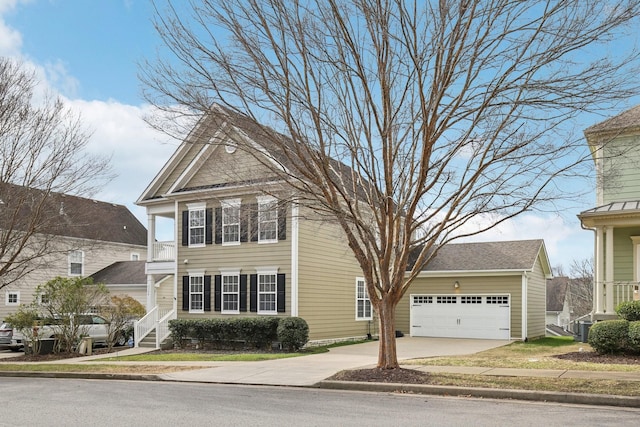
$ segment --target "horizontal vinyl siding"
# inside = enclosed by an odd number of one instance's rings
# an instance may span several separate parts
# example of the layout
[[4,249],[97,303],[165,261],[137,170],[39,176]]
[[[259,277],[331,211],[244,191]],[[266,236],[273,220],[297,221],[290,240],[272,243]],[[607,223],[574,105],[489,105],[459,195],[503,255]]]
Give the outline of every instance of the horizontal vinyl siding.
[[5,291],[20,291],[20,303],[27,305],[33,302],[33,293],[38,285],[44,284],[55,277],[80,277],[78,276],[69,276],[69,261],[66,248],[77,248],[81,245],[85,246],[84,251],[84,276],[88,276],[118,261],[129,261],[132,252],[139,253],[142,260],[146,258],[146,247],[131,245],[100,243],[84,243],[74,239],[61,239],[57,244],[64,253],[47,256],[47,267],[35,271],[27,275],[17,282],[5,287],[0,292],[0,320],[7,315],[16,311],[18,306],[5,306]]
[[[434,295],[443,294],[471,295],[478,294],[484,295],[499,294],[509,294],[511,309],[511,338],[518,338],[522,337],[522,300],[521,296],[522,282],[521,275],[516,276],[462,277],[428,278],[424,277],[415,279],[406,293],[397,306],[396,317],[396,329],[408,335],[410,331],[410,294],[417,294]],[[453,285],[456,280],[460,285],[459,290],[454,289]]]
[[614,228],[614,280],[619,281],[630,281],[634,280],[633,275],[633,243],[630,236],[640,236],[640,227],[635,227],[633,228]]
[[604,180],[605,184],[603,194],[605,204],[615,201],[619,201],[640,200],[640,170],[637,166],[640,162],[640,151],[636,150],[640,142],[640,136],[627,136],[625,137],[617,137],[615,142],[610,143],[604,148],[605,158],[604,162],[605,168],[605,175]]
[[[164,280],[156,290],[156,302],[160,309],[164,311],[173,309],[173,302],[174,294],[173,290],[175,277],[171,277]],[[182,298],[181,297],[180,287],[178,290],[178,298]],[[176,307],[180,310],[181,304]],[[179,281],[179,287],[181,282]]]
[[169,190],[175,183],[184,171],[189,165],[198,153],[203,146],[200,144],[191,144],[189,149],[185,156],[179,161],[176,167],[172,170],[164,181],[159,187],[155,194],[156,196],[160,196],[166,194]]
[[[308,220],[300,220],[299,235],[299,316],[305,319],[310,326],[310,340],[318,340],[366,336],[368,331],[369,321],[355,321],[355,278],[363,275],[350,249],[345,242],[341,231],[336,225]],[[372,321],[371,329],[377,329],[377,325]]]
[[527,338],[531,339],[545,336],[546,292],[546,281],[539,258],[532,272],[528,274],[527,289]]

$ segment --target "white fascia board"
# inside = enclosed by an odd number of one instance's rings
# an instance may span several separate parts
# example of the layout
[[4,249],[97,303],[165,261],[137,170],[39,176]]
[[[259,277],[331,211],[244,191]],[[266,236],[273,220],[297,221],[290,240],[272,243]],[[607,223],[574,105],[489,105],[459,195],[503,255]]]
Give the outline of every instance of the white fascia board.
[[423,271],[419,273],[417,277],[450,277],[452,276],[461,277],[496,276],[508,276],[521,275],[532,270],[513,269],[511,270],[459,270],[437,271]]
[[161,183],[167,179],[171,172],[178,163],[186,154],[190,144],[184,140],[178,148],[164,165],[159,172],[145,189],[141,195],[135,203],[138,205],[142,205],[146,202],[157,200],[158,199],[145,200],[150,194],[155,192],[160,187]]

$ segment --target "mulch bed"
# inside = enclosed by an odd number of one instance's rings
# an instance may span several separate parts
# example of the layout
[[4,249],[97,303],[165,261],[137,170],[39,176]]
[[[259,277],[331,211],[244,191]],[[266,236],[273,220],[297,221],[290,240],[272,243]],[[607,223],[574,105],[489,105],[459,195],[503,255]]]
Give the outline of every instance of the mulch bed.
[[627,355],[623,354],[619,355],[607,354],[600,355],[592,351],[583,351],[581,352],[573,352],[554,356],[555,358],[577,362],[603,363],[608,364],[615,364],[636,365],[640,364],[640,355]]

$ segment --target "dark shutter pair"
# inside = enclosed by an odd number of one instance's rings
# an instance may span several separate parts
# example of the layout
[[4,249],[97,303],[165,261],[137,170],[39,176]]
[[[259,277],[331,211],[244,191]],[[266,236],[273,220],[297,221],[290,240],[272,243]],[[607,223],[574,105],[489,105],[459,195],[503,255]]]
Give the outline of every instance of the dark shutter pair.
[[[213,244],[213,211],[210,207],[205,210],[205,244]],[[189,211],[187,210],[182,212],[182,246],[189,246]]]
[[[285,288],[285,274],[277,274],[276,285],[276,303],[277,313],[285,312],[286,293]],[[252,274],[250,277],[250,290],[249,294],[250,300],[249,308],[250,312],[258,312],[258,291],[257,274]]]
[[[189,311],[190,297],[190,289],[189,276],[183,276],[182,299],[182,311]],[[211,311],[211,275],[205,275],[204,278],[204,311]]]

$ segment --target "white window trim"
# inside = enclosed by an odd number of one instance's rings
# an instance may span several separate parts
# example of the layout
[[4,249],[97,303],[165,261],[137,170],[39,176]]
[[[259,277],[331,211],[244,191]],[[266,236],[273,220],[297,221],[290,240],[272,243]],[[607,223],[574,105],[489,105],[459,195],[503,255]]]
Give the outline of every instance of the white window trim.
[[[258,211],[257,216],[258,217],[257,224],[258,243],[261,244],[278,243],[278,216],[277,199],[272,196],[257,196],[258,207]],[[267,206],[275,210],[275,239],[261,239],[261,226],[262,222],[260,216],[262,209]]]
[[[221,276],[220,283],[220,297],[221,299],[220,304],[221,314],[240,314],[240,269],[220,269]],[[237,296],[237,310],[225,310],[224,303],[225,295],[230,295],[234,294],[233,292],[224,292],[224,277],[237,277],[237,292],[234,292]]]
[[[195,271],[188,271],[189,279],[189,313],[202,314],[204,313],[204,307],[205,303],[204,299],[205,297],[205,281],[204,277],[205,273],[204,270],[199,270]],[[202,294],[202,309],[193,309],[191,304],[192,300],[192,294]],[[201,278],[202,282],[202,292],[200,293],[192,292],[191,283],[192,278]]]
[[[357,277],[355,283],[355,321],[367,321],[372,320],[373,316],[373,308],[371,304],[370,298],[368,296],[365,279],[362,277]],[[358,316],[358,301],[367,301],[369,305],[369,309],[370,315],[368,316],[361,316],[363,317]],[[361,282],[364,287],[364,291],[366,295],[365,299],[358,296],[358,287]]]
[[[187,204],[188,214],[188,227],[187,231],[188,235],[188,247],[193,248],[206,247],[206,202],[199,202],[197,203],[191,203]],[[202,211],[203,225],[197,228],[202,228],[203,232],[203,239],[202,243],[191,243],[191,213],[196,211]]]
[[[16,306],[20,305],[20,291],[6,291],[5,294],[5,305],[8,306]],[[16,295],[16,302],[9,302],[9,296],[12,295]]]
[[[84,275],[85,267],[84,269],[85,263],[85,256],[84,251],[78,250],[73,250],[69,252],[68,257],[68,275],[74,277],[79,277]],[[72,273],[71,269],[72,261],[71,257],[73,253],[77,252],[81,254],[81,259],[80,263],[81,267],[81,271],[78,275],[78,273]]]
[[[237,198],[238,199],[229,199],[221,201],[222,214],[221,223],[221,237],[223,246],[236,246],[241,244],[241,232],[242,234],[241,225],[240,211],[241,203],[241,199]],[[225,224],[224,219],[225,218],[224,211],[225,208],[238,208],[238,222],[231,224]],[[237,223],[238,229],[238,241],[225,241],[225,226],[230,225],[236,225]]]
[[[257,281],[256,285],[257,297],[257,313],[259,314],[272,315],[277,314],[278,301],[277,286],[278,286],[277,279],[278,271],[278,267],[256,267]],[[274,310],[261,310],[260,307],[260,276],[264,276],[267,275],[271,275],[275,276],[275,301]],[[264,294],[272,294],[270,292]]]

